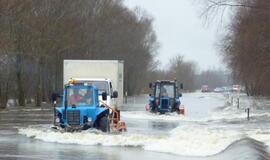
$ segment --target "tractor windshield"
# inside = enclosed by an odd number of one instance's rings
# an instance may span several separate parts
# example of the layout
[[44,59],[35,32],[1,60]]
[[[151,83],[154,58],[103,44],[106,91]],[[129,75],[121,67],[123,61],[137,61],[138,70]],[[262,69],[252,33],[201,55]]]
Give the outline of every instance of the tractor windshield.
[[165,84],[157,84],[156,86],[155,97],[163,96],[164,97],[171,97],[171,98],[175,97],[175,85],[173,84],[167,83],[163,83]]
[[93,88],[81,86],[69,86],[66,91],[67,97],[67,101],[69,106],[89,106],[93,105],[93,99],[94,101],[93,92]]

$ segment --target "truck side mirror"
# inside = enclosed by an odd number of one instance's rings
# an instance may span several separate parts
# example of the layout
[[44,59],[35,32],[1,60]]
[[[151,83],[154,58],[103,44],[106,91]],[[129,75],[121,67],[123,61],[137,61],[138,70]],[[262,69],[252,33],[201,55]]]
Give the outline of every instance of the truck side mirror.
[[106,92],[102,92],[102,100],[106,101],[107,99],[107,93]]
[[117,91],[113,91],[112,99],[113,98],[117,98],[118,96],[118,92]]
[[183,83],[180,84],[180,89],[183,89]]
[[149,88],[152,88],[152,83],[149,83]]
[[51,96],[51,100],[54,104],[55,101],[58,101],[56,100],[60,98],[60,94],[58,93],[52,93]]

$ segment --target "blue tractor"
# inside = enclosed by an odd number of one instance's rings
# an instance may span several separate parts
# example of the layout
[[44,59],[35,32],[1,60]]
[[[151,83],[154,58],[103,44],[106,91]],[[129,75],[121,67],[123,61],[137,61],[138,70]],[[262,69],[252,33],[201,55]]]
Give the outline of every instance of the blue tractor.
[[[60,105],[55,105],[54,116],[54,122],[55,128],[62,128],[66,131],[72,131],[85,130],[91,128],[95,128],[104,132],[110,132],[112,129],[122,131],[126,130],[125,123],[120,121],[120,111],[109,106],[99,100],[98,95],[98,91],[97,87],[87,83],[76,83],[72,82],[74,83],[69,83],[65,85],[63,94],[62,99]],[[107,93],[103,92],[102,95],[102,100],[105,101],[107,97]]]
[[173,112],[182,113],[183,115],[183,109],[179,106],[181,105],[180,98],[182,95],[179,91],[179,89],[183,89],[183,84],[180,84],[178,87],[177,81],[162,80],[158,80],[158,81],[149,84],[149,86],[152,90],[152,92],[153,93],[149,94],[149,102],[146,106],[146,110],[149,110],[150,112],[164,114],[164,113]]

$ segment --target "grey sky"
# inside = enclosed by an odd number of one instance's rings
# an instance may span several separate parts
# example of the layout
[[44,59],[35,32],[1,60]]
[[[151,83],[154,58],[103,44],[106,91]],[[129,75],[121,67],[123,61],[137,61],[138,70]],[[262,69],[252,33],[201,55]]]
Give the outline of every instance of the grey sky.
[[206,69],[214,67],[217,68],[224,68],[224,66],[221,62],[221,58],[218,54],[216,44],[218,40],[217,31],[218,31],[217,27],[222,27],[217,23],[209,23],[212,24],[206,27],[204,24],[204,20],[199,17],[200,10],[200,6],[194,4],[192,0],[128,0],[124,0],[125,4],[132,9],[137,6],[146,10],[154,19],[154,28],[157,34],[158,40],[162,46],[159,50],[159,54],[158,58],[162,63],[164,67],[170,58],[178,54],[184,55],[186,60],[191,60],[197,62],[200,69]]

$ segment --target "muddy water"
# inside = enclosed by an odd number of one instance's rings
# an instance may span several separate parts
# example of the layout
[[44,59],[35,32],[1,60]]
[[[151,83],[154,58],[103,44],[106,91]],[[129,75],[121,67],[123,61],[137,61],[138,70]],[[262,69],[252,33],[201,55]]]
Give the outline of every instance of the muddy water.
[[[268,146],[270,139],[270,127],[269,123],[270,117],[268,106],[270,101],[266,99],[261,99],[251,102],[247,97],[243,96],[241,98],[240,108],[238,110],[235,104],[229,104],[229,98],[221,94],[213,94],[192,93],[183,95],[182,102],[185,106],[186,112],[186,116],[180,116],[175,114],[161,115],[152,114],[144,111],[144,106],[147,101],[147,96],[130,97],[127,104],[123,106],[121,116],[127,122],[128,132],[121,134],[106,134],[93,130],[76,133],[64,133],[55,131],[50,129],[52,120],[52,110],[49,106],[41,108],[11,108],[0,111],[0,159],[100,159],[104,160],[129,159],[133,160],[144,159],[169,160],[174,159],[250,159],[269,159]],[[246,114],[244,110],[247,105],[253,106],[250,122],[246,120]]]

